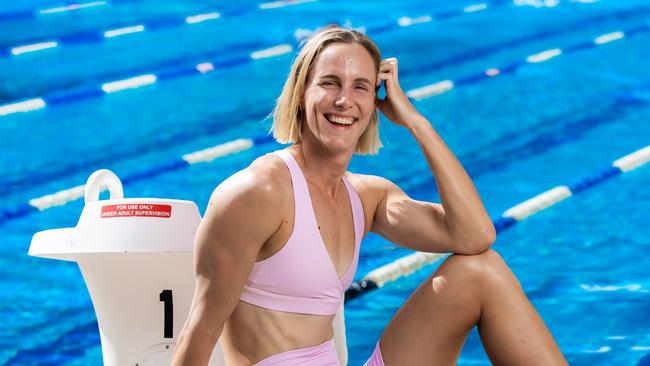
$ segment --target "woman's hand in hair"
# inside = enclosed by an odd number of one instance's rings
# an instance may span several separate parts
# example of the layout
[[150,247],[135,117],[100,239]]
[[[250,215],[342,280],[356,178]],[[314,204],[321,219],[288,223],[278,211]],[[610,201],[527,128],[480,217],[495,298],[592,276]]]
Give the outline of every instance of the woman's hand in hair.
[[424,118],[415,108],[399,85],[398,74],[398,63],[396,58],[389,58],[381,61],[377,82],[379,87],[383,79],[386,91],[386,95],[385,99],[376,99],[377,108],[391,121],[399,125],[409,128],[415,123],[420,123]]

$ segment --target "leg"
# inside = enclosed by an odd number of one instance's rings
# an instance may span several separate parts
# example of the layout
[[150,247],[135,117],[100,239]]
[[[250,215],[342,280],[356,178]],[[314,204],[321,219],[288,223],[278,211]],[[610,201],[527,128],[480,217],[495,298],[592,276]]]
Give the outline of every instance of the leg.
[[455,365],[469,331],[477,324],[483,344],[492,363],[498,365],[563,365],[567,364],[548,329],[524,294],[517,279],[499,255],[492,249],[477,255],[452,255],[443,262],[431,277],[422,283],[397,312],[382,334],[379,342],[382,355],[386,366],[406,365]]

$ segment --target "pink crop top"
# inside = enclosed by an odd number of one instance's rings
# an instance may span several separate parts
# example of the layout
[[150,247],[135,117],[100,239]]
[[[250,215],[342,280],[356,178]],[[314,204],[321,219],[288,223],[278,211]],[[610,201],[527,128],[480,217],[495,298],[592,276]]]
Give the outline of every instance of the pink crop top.
[[294,195],[295,215],[293,232],[283,248],[270,257],[255,263],[239,300],[269,309],[297,313],[324,315],[335,315],[344,299],[344,291],[350,286],[357,268],[360,242],[364,232],[364,215],[360,199],[357,193],[344,176],[343,180],[351,203],[355,236],[355,247],[353,259],[343,277],[339,279],[334,265],[330,258],[319,231],[306,181],[297,163],[287,150],[273,151],[284,160],[290,171]]

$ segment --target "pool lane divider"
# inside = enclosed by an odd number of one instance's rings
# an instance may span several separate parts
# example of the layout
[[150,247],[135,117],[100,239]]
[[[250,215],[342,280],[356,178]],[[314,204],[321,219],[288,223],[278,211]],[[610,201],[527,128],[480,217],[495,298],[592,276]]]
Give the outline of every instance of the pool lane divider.
[[[238,153],[249,149],[256,145],[260,145],[274,141],[271,136],[265,135],[253,139],[245,138],[238,139],[197,151],[185,154],[181,158],[172,160],[126,176],[121,180],[124,185],[130,184],[169,172],[183,169],[195,164],[209,162],[225,156]],[[54,207],[64,205],[79,198],[83,197],[85,185],[81,185],[29,200],[27,203],[15,205],[14,207],[0,208],[0,224],[5,222],[23,217],[29,214],[45,210]]]
[[28,112],[44,108],[50,105],[57,105],[92,98],[101,97],[108,94],[155,84],[159,81],[164,81],[195,74],[205,74],[213,71],[241,65],[257,60],[278,56],[289,53],[294,49],[290,44],[283,44],[252,52],[247,56],[229,60],[215,60],[208,62],[202,62],[193,66],[184,67],[156,74],[148,73],[114,81],[104,83],[100,85],[78,89],[65,93],[58,93],[43,97],[34,98],[0,106],[0,116],[21,112]]
[[[28,112],[41,109],[50,104],[58,104],[72,102],[90,98],[100,97],[104,94],[94,85],[88,86],[88,85],[61,92],[53,91],[48,96],[32,98],[3,105],[0,105],[0,117],[19,112]],[[404,17],[399,18],[396,22],[367,30],[372,34],[398,28],[431,21],[433,20],[432,16],[427,15],[414,18]],[[434,15],[435,19],[443,19],[462,14],[475,12],[486,9],[488,6],[485,2],[468,6],[459,11],[445,11]],[[186,76],[194,73],[192,69],[185,67],[173,70],[164,72],[167,78]],[[247,62],[251,59],[245,58],[240,58],[217,63],[222,68],[233,67]],[[196,64],[196,68],[199,72],[204,73],[214,70],[215,64],[208,62]],[[52,41],[39,43],[38,46],[30,45],[23,47],[53,47]],[[274,46],[268,45],[269,49],[284,48],[291,45],[278,45]],[[620,12],[612,15],[629,15],[628,12]],[[544,32],[542,35],[546,37],[550,36],[553,32]],[[602,17],[595,17],[591,22],[601,20]],[[250,55],[257,55],[260,51],[252,51]],[[244,47],[245,51],[251,51],[248,47]],[[156,74],[153,72],[148,72],[145,74]],[[518,41],[514,44],[522,43]]]
[[[74,32],[64,36],[34,39],[22,43],[22,44],[0,48],[0,56],[16,56],[57,47],[61,45],[85,43],[100,43],[109,38],[113,38],[134,33],[139,33],[147,31],[154,31],[199,23],[219,19],[223,16],[239,16],[257,9],[251,9],[244,11],[212,11],[192,15],[176,19],[154,19],[136,24],[113,26],[106,30],[90,30]],[[446,11],[433,15],[421,16],[416,18],[402,17],[396,23],[375,27],[374,31],[379,32],[431,21],[435,19],[443,19],[483,10],[489,7],[485,2],[464,7],[460,10]],[[318,0],[285,0],[262,3],[258,5],[258,9],[267,10],[313,2]],[[86,7],[92,4],[100,5],[100,2],[86,3]],[[73,6],[82,4],[72,4],[67,7],[73,9]],[[6,19],[11,19],[11,14],[5,15]],[[0,21],[4,18],[0,13]]]
[[[518,204],[508,209],[497,219],[493,221],[497,234],[511,227],[515,224],[572,196],[619,175],[638,168],[650,161],[650,145],[649,145],[634,152],[616,160],[612,164],[570,184],[557,186]],[[360,280],[353,282],[345,294],[345,302],[363,294],[381,287],[388,283],[410,274],[449,255],[449,253],[438,253],[417,252],[405,256],[371,271]]]
[[[289,44],[281,44],[250,52],[249,57],[241,57],[229,60],[214,60],[210,62],[202,62],[190,67],[183,67],[157,73],[147,73],[120,80],[103,83],[99,86],[88,86],[64,92],[54,92],[49,95],[11,103],[0,106],[0,117],[20,112],[28,112],[42,109],[49,105],[55,105],[73,102],[91,98],[97,98],[110,93],[153,84],[160,80],[168,80],[195,74],[204,74],[215,70],[238,66],[262,58],[279,56],[293,51],[293,46]],[[562,50],[558,48],[548,50],[529,56],[524,60],[515,62],[500,68],[489,68],[484,71],[455,80],[445,80],[407,91],[408,97],[417,101],[447,92],[457,86],[467,84],[473,84],[502,74],[513,73],[521,66],[527,63],[540,63],[551,59],[565,53],[571,53],[620,40],[635,34],[650,31],[650,25],[644,24],[624,31],[617,31],[601,35],[591,41],[575,44]]]
[[[31,9],[4,13],[0,13],[0,22],[7,21],[17,21],[31,19],[45,15],[65,13],[83,9],[113,4],[139,2],[142,0],[102,0],[100,1],[91,1],[80,3],[68,3],[68,4],[39,9]],[[264,10],[296,5],[309,2],[314,2],[318,0],[284,0],[282,1],[275,1],[258,4],[258,8]],[[212,13],[207,13],[207,17],[203,14],[186,17],[185,19],[188,24],[213,19]],[[240,14],[242,11],[233,11],[232,14]],[[162,22],[158,19],[155,24],[159,24]]]
[[563,49],[557,48],[548,49],[528,56],[525,59],[508,64],[498,68],[493,67],[455,80],[444,80],[420,87],[408,90],[406,93],[409,98],[413,100],[418,101],[436,96],[444,93],[458,86],[474,84],[500,75],[514,73],[520,67],[527,64],[535,64],[545,62],[563,55],[593,48],[626,38],[633,35],[648,32],[650,28],[649,24],[643,24],[638,26],[630,28],[624,31],[616,31],[598,36],[590,41],[577,43],[568,46]]
[[[147,21],[126,25],[114,25],[102,30],[87,30],[74,32],[63,36],[27,40],[18,45],[0,47],[0,56],[17,56],[58,47],[62,45],[71,45],[83,43],[100,43],[109,39],[136,33],[174,28],[187,25],[191,25],[219,19],[223,16],[234,17],[258,10],[265,10],[297,5],[318,0],[290,0],[261,3],[255,8],[245,10],[237,9],[222,11],[213,10],[205,12],[177,18],[151,19]],[[23,17],[32,18],[36,14],[47,14],[78,9],[93,6],[106,5],[107,1],[97,1],[81,4],[71,4],[66,6],[36,11],[27,11],[12,13],[0,14],[0,20],[17,20]]]
[[[41,16],[55,14],[66,13],[83,9],[107,5],[117,3],[124,3],[128,0],[123,0],[119,1],[92,1],[77,3],[72,3],[46,8],[25,10],[5,13],[0,13],[0,22],[5,21],[15,21],[31,19]],[[131,0],[127,2],[141,1],[139,0]]]
[[477,60],[491,55],[500,52],[518,47],[524,46],[535,41],[541,41],[565,35],[574,31],[580,31],[594,25],[604,21],[615,20],[621,22],[627,22],[634,18],[650,13],[650,7],[641,6],[641,7],[630,8],[614,12],[597,15],[579,20],[561,28],[551,29],[545,29],[536,33],[530,34],[488,45],[482,48],[474,48],[441,60],[423,63],[416,67],[400,70],[401,77],[417,75],[430,72],[438,72],[443,69],[449,67],[456,67],[461,63]]
[[[48,105],[67,103],[85,99],[101,97],[106,92],[107,84],[110,90],[110,84],[131,84],[133,88],[155,83],[157,79],[155,73],[149,72],[144,74],[102,84],[101,86],[85,86],[65,92],[55,92],[48,96],[37,97],[11,103],[0,106],[0,117],[19,112],[29,112],[44,108]],[[106,31],[86,31],[74,33],[58,39],[42,39],[28,44],[0,49],[0,56],[12,54],[17,55],[57,47],[62,43],[88,43],[99,42],[105,39],[127,34],[142,32],[146,29],[150,29],[152,25],[142,24],[132,25]],[[202,74],[212,71],[217,67],[222,68],[237,66],[256,59],[273,56],[267,53],[279,52],[286,53],[293,51],[293,46],[288,44],[281,44],[277,45],[269,45],[266,50],[245,49],[250,53],[250,58],[239,58],[223,62],[202,62],[191,68],[184,67],[163,73],[164,77],[168,79],[194,74],[195,70]],[[487,9],[487,4],[481,3],[468,6],[459,11],[446,11],[430,16],[425,16],[416,18],[402,17],[395,22],[368,30],[369,32],[376,33],[431,21],[435,19],[442,19]],[[184,18],[185,23],[192,24],[221,18],[221,14],[217,12],[194,15]],[[271,3],[260,4],[260,9],[269,9],[303,3],[298,1],[280,1]],[[154,22],[158,30],[163,24],[158,20]],[[143,81],[142,85],[138,81]]]

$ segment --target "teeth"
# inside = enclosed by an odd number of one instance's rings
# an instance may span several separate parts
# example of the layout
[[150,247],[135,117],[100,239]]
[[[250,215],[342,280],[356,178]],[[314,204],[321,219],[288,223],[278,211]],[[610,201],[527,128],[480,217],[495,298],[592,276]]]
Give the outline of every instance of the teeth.
[[352,118],[344,118],[330,115],[326,117],[329,121],[340,124],[351,125],[354,121],[354,119]]

